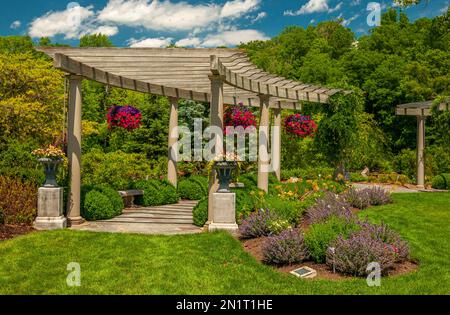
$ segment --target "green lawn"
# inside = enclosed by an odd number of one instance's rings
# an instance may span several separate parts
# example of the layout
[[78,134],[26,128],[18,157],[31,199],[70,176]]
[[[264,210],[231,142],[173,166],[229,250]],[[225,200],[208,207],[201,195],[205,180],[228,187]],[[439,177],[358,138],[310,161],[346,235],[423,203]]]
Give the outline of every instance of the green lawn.
[[[12,240],[0,243],[0,294],[7,294],[434,294],[450,294],[450,193],[394,194],[394,204],[369,209],[362,213],[375,221],[383,220],[403,235],[411,244],[413,258],[420,260],[421,265],[419,271],[406,275],[382,280],[380,288],[369,288],[363,279],[341,281],[303,280],[276,272],[269,267],[260,264],[242,250],[240,243],[226,234],[222,233],[181,236],[152,236],[96,233],[68,231],[38,232]],[[80,263],[82,272],[81,287],[71,288],[66,285],[67,265],[70,261]]]

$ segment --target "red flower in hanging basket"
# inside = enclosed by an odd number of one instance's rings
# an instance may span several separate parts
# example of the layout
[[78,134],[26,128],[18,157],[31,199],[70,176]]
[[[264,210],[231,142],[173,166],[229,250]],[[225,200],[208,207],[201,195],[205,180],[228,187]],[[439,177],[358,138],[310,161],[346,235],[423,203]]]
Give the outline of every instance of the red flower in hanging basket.
[[305,138],[314,135],[317,129],[317,124],[312,120],[310,116],[306,116],[299,114],[295,114],[288,116],[285,120],[285,128],[286,132],[293,134],[302,138]]
[[256,118],[252,111],[241,103],[237,106],[228,106],[225,111],[224,116],[224,120],[225,134],[227,134],[226,127],[237,127],[241,126],[245,129],[251,126],[256,126]]
[[141,121],[142,115],[140,111],[136,108],[132,106],[126,105],[128,106],[121,106],[113,105],[108,111],[107,118],[109,129],[118,128],[116,127],[122,128],[128,131],[135,130],[141,126]]

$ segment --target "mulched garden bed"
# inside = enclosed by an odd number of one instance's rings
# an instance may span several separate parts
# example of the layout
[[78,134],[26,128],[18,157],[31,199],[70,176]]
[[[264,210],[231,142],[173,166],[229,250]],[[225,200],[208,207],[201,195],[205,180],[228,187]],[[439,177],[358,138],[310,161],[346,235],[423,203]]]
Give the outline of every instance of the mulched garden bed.
[[28,234],[34,231],[35,231],[35,229],[29,226],[13,225],[6,225],[0,224],[0,241],[11,239],[18,236]]
[[[333,270],[325,264],[319,264],[312,261],[306,261],[302,263],[284,266],[271,266],[277,270],[284,273],[290,274],[290,272],[303,266],[307,266],[317,271],[317,276],[313,279],[339,280],[354,279],[355,277],[339,273],[333,273]],[[262,249],[263,245],[268,237],[262,237],[251,239],[243,239],[238,237],[242,244],[245,251],[252,255],[255,259],[264,264],[263,258],[264,258]],[[396,263],[393,269],[389,273],[389,277],[402,275],[416,271],[419,267],[418,262],[412,261],[406,261],[402,263]],[[301,220],[299,227],[305,232],[307,231],[310,225],[306,220]],[[353,214],[356,214],[362,210],[352,207],[351,210]]]
[[[312,261],[305,261],[304,263],[285,266],[272,266],[277,270],[284,273],[289,273],[294,270],[303,266],[307,266],[317,271],[317,275],[315,279],[337,280],[352,279],[355,277],[338,273],[334,273],[326,264],[318,264]],[[267,237],[262,237],[253,239],[245,240],[241,240],[245,251],[251,254],[254,258],[263,263],[262,247]],[[400,264],[396,264],[394,268],[390,271],[389,276],[396,276],[406,274],[418,270],[419,266],[416,262],[411,261],[407,261]]]

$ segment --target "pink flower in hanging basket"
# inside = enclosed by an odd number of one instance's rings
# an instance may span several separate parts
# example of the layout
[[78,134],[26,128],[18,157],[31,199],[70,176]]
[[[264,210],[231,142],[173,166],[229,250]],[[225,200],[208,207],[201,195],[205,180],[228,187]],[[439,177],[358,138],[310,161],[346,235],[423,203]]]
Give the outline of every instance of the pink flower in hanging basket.
[[132,106],[126,105],[128,106],[121,106],[113,105],[108,111],[107,118],[109,129],[120,128],[130,131],[137,129],[141,126],[141,121],[142,115],[140,111],[136,108]]
[[286,132],[290,133],[299,137],[304,138],[314,135],[317,129],[317,124],[312,120],[310,116],[306,116],[299,114],[295,114],[288,116],[285,120],[285,128]]
[[245,129],[251,126],[256,126],[256,118],[252,111],[247,107],[246,107],[241,103],[237,106],[230,106],[226,108],[224,115],[224,120],[225,134],[227,134],[226,127],[237,127],[241,126]]

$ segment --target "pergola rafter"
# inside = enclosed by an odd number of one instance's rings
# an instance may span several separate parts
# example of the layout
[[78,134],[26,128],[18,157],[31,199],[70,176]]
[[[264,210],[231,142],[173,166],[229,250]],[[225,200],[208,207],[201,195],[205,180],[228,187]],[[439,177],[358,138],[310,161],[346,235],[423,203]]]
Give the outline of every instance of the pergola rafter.
[[[53,47],[37,49],[53,58],[55,67],[69,74],[70,93],[69,97],[68,140],[68,155],[70,164],[71,186],[68,214],[70,225],[82,222],[80,215],[81,151],[81,79],[88,79],[111,86],[151,94],[169,97],[171,107],[170,116],[168,178],[173,185],[177,186],[176,142],[178,135],[172,132],[178,124],[178,99],[184,99],[210,103],[210,125],[223,130],[224,104],[249,106],[260,108],[258,187],[263,190],[268,191],[269,161],[280,161],[281,143],[280,135],[275,135],[272,141],[271,156],[269,156],[269,147],[270,109],[274,110],[274,127],[280,131],[281,127],[281,109],[302,109],[302,102],[307,101],[327,104],[330,96],[342,91],[337,89],[330,89],[294,81],[268,73],[254,65],[243,50],[235,49],[131,48],[74,48]],[[217,180],[213,174],[210,184],[209,222],[213,221],[211,215],[213,206],[211,197],[218,187]],[[221,153],[222,142],[217,136],[214,154]],[[279,162],[273,171],[280,177]]]

